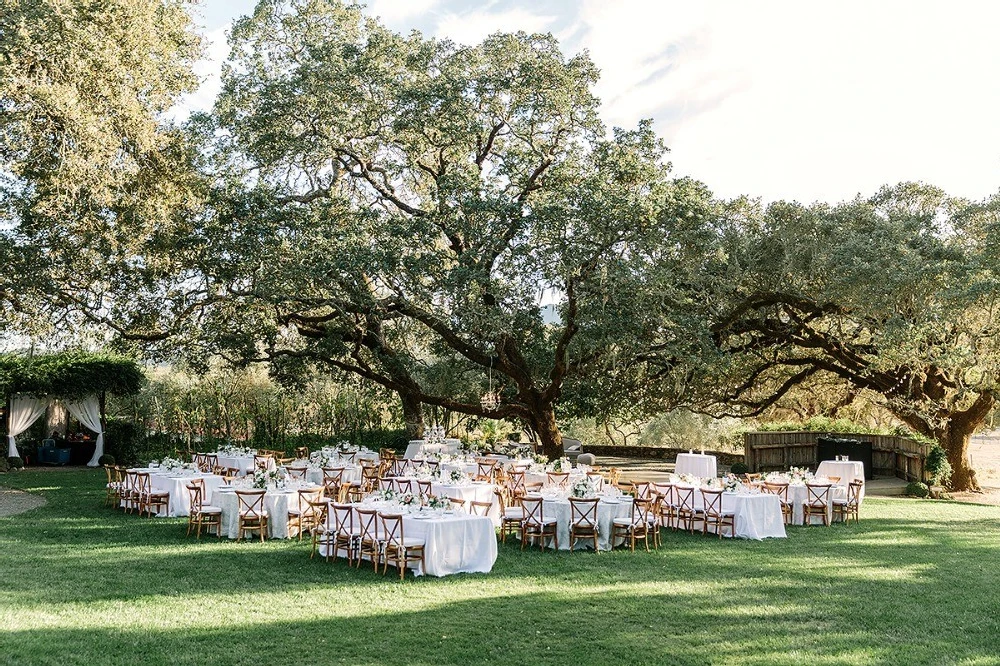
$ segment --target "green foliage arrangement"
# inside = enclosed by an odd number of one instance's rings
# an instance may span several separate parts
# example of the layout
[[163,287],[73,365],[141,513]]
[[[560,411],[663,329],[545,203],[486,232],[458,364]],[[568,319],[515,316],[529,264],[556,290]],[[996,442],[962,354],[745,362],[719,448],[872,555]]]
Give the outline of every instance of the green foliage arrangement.
[[749,472],[749,467],[745,463],[741,462],[737,462],[730,466],[730,472],[733,474],[740,475],[745,474]]
[[929,488],[926,484],[919,482],[910,482],[905,489],[905,494],[910,496],[921,497],[921,498],[929,496],[930,492]]
[[928,453],[925,463],[925,468],[931,479],[933,485],[947,485],[951,479],[952,471],[952,467],[947,458],[947,453],[942,447],[935,445]]
[[142,370],[134,360],[110,354],[74,351],[34,356],[19,354],[0,354],[0,390],[6,395],[17,393],[57,396],[67,398],[80,398],[97,393],[105,392],[120,395],[129,395],[138,392],[145,380]]
[[112,455],[106,453],[99,457],[98,462],[99,465],[115,465],[116,463],[115,457]]

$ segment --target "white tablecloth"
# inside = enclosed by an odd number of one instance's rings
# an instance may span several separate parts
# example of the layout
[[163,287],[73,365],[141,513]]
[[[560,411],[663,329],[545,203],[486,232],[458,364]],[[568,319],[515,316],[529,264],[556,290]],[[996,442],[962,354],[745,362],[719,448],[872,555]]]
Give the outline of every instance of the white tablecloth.
[[[533,484],[542,483],[543,485],[547,484],[547,472],[537,472],[527,471],[524,476],[524,480],[526,484]],[[565,487],[568,488],[586,476],[584,472],[573,469],[570,473]]]
[[[406,514],[403,519],[403,534],[405,538],[423,539],[425,546],[425,568],[421,572],[419,563],[410,564],[416,575],[429,575],[439,577],[459,573],[490,573],[497,557],[497,540],[494,526],[488,518],[457,513],[453,515],[422,519]],[[320,547],[321,554],[326,555],[326,547]]]
[[[345,464],[343,474],[341,478],[342,483],[355,483],[360,484],[361,480],[361,467],[349,464]],[[309,467],[306,473],[306,480],[317,485],[323,485],[323,469],[315,467]]]
[[[803,484],[796,483],[788,485],[788,499],[792,506],[792,524],[797,525],[804,525],[804,510],[803,506],[808,497],[808,488]],[[827,510],[828,518],[832,519],[832,507],[834,499],[846,499],[847,495],[847,488],[842,485],[833,485],[830,490],[829,499],[830,504]],[[814,524],[819,524],[820,517],[814,515],[810,521]]]
[[159,508],[157,515],[161,517],[187,517],[190,513],[190,498],[186,486],[195,479],[200,478],[204,480],[205,488],[205,497],[202,504],[211,504],[214,493],[224,481],[223,477],[212,474],[198,474],[182,476],[174,474],[158,473],[145,468],[131,470],[132,471],[150,472],[150,486],[153,491],[169,492],[170,500],[167,509]]
[[716,456],[705,454],[682,453],[677,455],[675,469],[675,473],[679,475],[683,474],[694,476],[698,478],[717,478],[717,460]]
[[[632,500],[630,496],[623,496],[617,500],[611,501],[603,499],[598,503],[598,550],[611,550],[612,521],[619,517],[630,518],[632,510]],[[570,536],[571,508],[569,500],[565,498],[550,499],[546,498],[543,501],[543,519],[557,519],[557,531],[560,550],[570,550]],[[594,543],[589,539],[578,539],[575,548],[585,548]]]
[[[264,505],[268,515],[268,537],[273,538],[289,538],[287,526],[289,509],[298,507],[298,494],[296,490],[269,490],[265,495]],[[235,540],[238,536],[238,501],[234,489],[222,489],[216,493],[216,499],[214,505],[219,507],[222,511],[222,533]]]
[[443,453],[453,455],[458,453],[460,445],[460,440],[456,439],[446,439],[443,444],[428,444],[423,440],[410,440],[403,457],[407,459],[418,458],[422,458],[428,455],[437,455]]
[[[494,491],[496,487],[493,483],[476,482],[465,485],[457,485],[438,483],[432,483],[432,493],[438,496],[444,496],[457,499],[462,499],[466,501],[466,512],[471,513],[470,501],[490,502],[491,506],[487,514],[494,526],[500,526],[500,514]],[[414,488],[416,491],[416,485],[414,481]]]
[[[253,472],[254,466],[254,456],[227,456],[219,454],[217,460],[219,466],[239,469],[240,476],[244,476],[249,471]],[[273,458],[269,468],[274,469]]]
[[864,473],[864,467],[862,461],[821,461],[816,472],[816,477],[841,477],[836,485],[846,486],[856,479],[864,483],[865,478]]
[[[757,494],[724,492],[722,496],[722,511],[734,511],[735,537],[760,540],[766,538],[785,538],[786,534],[782,515],[780,498],[775,495],[764,493]],[[694,488],[693,501],[694,508],[700,510],[704,508],[704,498],[699,488]],[[729,528],[723,528],[723,536],[730,537]],[[709,525],[709,531],[714,533],[714,526]],[[700,520],[695,525],[696,529],[700,528]]]

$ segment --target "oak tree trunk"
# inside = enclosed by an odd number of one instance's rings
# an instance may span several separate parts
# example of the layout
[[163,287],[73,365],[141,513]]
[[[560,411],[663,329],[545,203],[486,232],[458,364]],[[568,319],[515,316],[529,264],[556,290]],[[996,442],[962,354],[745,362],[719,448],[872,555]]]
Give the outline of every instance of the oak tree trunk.
[[399,395],[401,400],[404,420],[408,437],[412,440],[423,439],[424,425],[421,401],[409,394],[400,392]]
[[542,452],[551,459],[561,458],[564,453],[561,434],[557,426],[554,408],[550,406],[541,406],[533,413],[532,426],[536,433],[542,448]]
[[951,490],[962,491],[979,491],[980,487],[976,478],[976,472],[972,466],[968,451],[970,439],[975,430],[975,426],[957,427],[952,422],[947,430],[939,434],[938,441],[945,450],[948,460],[952,467],[952,473],[950,484]]

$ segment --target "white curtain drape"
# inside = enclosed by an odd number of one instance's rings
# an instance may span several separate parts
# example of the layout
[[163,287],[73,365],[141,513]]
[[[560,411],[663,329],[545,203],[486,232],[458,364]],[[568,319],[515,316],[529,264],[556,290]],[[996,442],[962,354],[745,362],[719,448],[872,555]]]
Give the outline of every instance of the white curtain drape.
[[92,459],[88,462],[88,466],[94,467],[98,465],[98,461],[104,452],[104,434],[101,427],[100,408],[97,396],[90,396],[80,401],[64,401],[65,407],[82,425],[97,434],[96,447]]
[[18,456],[16,445],[16,436],[28,429],[35,421],[45,413],[49,400],[27,396],[17,395],[12,398],[8,426],[8,440],[9,446],[8,457]]

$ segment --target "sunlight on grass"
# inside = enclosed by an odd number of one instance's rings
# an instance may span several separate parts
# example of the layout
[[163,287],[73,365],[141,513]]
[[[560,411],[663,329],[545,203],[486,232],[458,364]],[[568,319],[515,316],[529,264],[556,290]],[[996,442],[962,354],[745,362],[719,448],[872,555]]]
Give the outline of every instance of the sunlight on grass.
[[[665,531],[662,548],[653,552],[541,553],[503,544],[492,574],[399,580],[308,557],[309,542],[232,543],[227,540],[186,538],[184,519],[146,520],[101,507],[101,475],[88,471],[56,471],[64,484],[44,493],[50,504],[23,516],[0,519],[7,584],[0,589],[0,664],[204,663],[249,664],[297,663],[305,655],[335,655],[350,664],[463,664],[488,661],[514,664],[665,663],[770,664],[966,663],[995,665],[1000,618],[995,572],[1000,509],[928,502],[868,499],[859,525],[789,530],[789,539],[758,542],[707,538]],[[26,471],[17,478],[30,485],[42,474]]]

